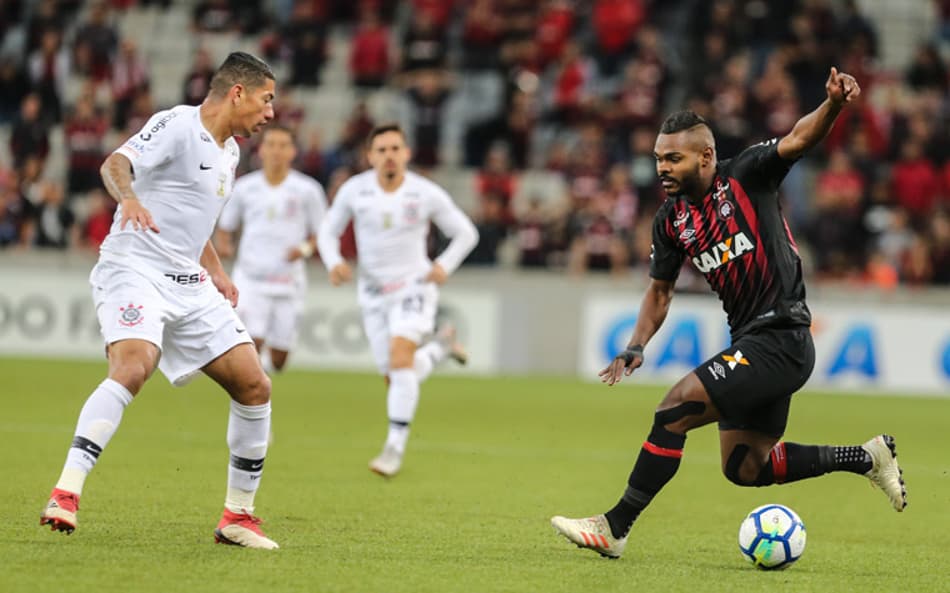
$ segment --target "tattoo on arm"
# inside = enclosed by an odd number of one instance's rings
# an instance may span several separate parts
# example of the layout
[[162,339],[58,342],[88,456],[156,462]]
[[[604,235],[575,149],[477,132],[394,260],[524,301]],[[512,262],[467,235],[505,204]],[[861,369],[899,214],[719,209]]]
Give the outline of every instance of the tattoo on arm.
[[130,161],[125,156],[114,154],[109,156],[101,167],[100,172],[103,182],[107,191],[118,203],[125,199],[137,199],[137,198],[131,186],[133,179],[133,174]]

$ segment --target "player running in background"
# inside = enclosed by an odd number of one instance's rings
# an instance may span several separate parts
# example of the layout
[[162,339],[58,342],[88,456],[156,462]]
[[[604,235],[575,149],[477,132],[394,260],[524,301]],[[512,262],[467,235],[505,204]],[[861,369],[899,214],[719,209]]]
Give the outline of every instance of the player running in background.
[[255,493],[260,483],[271,419],[270,384],[244,326],[233,309],[239,293],[225,272],[210,240],[216,219],[230,194],[240,150],[233,136],[249,137],[274,118],[275,77],[266,63],[244,52],[230,54],[212,78],[208,96],[200,106],[180,106],[154,114],[141,130],[106,159],[100,171],[106,188],[119,205],[109,234],[102,245],[99,259],[90,276],[97,316],[106,345],[108,376],[85,401],[61,476],[41,516],[40,523],[70,534],[77,526],[77,513],[84,482],[118,427],[124,411],[157,367],[174,385],[181,385],[202,371],[222,386],[232,398],[227,433],[230,458],[225,508],[214,534],[217,542],[256,548],[278,548],[277,544],[263,534],[253,513]]
[[[340,255],[339,236],[353,218],[359,261],[358,300],[362,309],[365,332],[379,371],[388,378],[387,404],[389,431],[381,454],[370,462],[370,470],[387,478],[399,472],[419,397],[420,383],[428,377],[436,364],[450,356],[464,365],[465,352],[455,339],[454,327],[445,326],[433,340],[422,343],[434,331],[439,288],[479,241],[476,228],[445,191],[429,180],[406,169],[412,155],[402,130],[396,124],[375,128],[368,138],[368,159],[373,169],[356,175],[341,186],[318,232],[318,247],[332,284],[339,285],[351,279],[352,270]],[[431,220],[452,240],[445,250],[432,262],[427,255],[427,238]]]
[[235,184],[232,196],[219,218],[215,241],[218,252],[224,257],[234,256],[233,233],[240,228],[241,238],[232,275],[241,296],[237,311],[260,353],[264,370],[269,373],[283,369],[296,338],[299,318],[302,313],[306,288],[305,262],[316,250],[316,233],[327,208],[326,199],[322,186],[315,180],[291,168],[296,152],[293,135],[288,128],[272,125],[264,130],[259,152],[262,166],[260,170],[241,177]]
[[897,512],[906,507],[906,494],[892,437],[880,435],[859,446],[821,446],[779,442],[786,428],[791,397],[810,377],[815,361],[801,264],[794,241],[782,215],[776,191],[794,162],[826,136],[842,108],[860,95],[860,88],[854,78],[832,68],[826,83],[827,99],[814,111],[800,119],[788,135],[747,148],[731,160],[717,162],[714,137],[706,121],[690,111],[673,114],[663,123],[654,148],[658,175],[668,197],[655,216],[649,287],[642,301],[635,329],[626,349],[599,373],[603,382],[613,385],[642,365],[645,346],[665,321],[682,261],[688,257],[721,299],[731,330],[732,345],[706,361],[672,387],[658,406],[651,430],[639,454],[622,498],[607,513],[584,519],[551,518],[554,529],[574,543],[614,559],[622,555],[632,523],[677,471],[688,430],[719,422],[722,471],[729,480],[740,486],[763,486],[791,482],[841,470],[864,475],[884,491]]

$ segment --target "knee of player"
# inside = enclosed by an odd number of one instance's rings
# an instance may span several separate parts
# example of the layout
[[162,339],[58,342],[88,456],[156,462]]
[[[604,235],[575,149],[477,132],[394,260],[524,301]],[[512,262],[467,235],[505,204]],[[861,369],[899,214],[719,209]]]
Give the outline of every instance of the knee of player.
[[747,473],[743,472],[741,468],[732,468],[727,466],[723,466],[722,471],[727,480],[738,486],[746,487],[750,487],[754,485],[753,481],[748,479]]
[[683,434],[697,426],[698,419],[705,413],[706,407],[703,402],[682,400],[668,394],[655,413],[654,425],[663,427],[671,432]]
[[723,475],[732,483],[739,486],[748,487],[765,485],[762,480],[765,469],[763,464],[757,462],[750,452],[750,448],[744,444],[739,444],[733,450],[722,466]]
[[395,348],[390,357],[390,370],[413,368],[415,363],[414,356],[414,352],[403,350],[395,350]]
[[113,369],[110,373],[110,378],[121,384],[134,396],[141,390],[151,373],[151,369],[145,363],[138,361],[125,362]]
[[270,401],[272,384],[270,378],[263,371],[246,385],[240,398],[236,398],[241,403],[245,405],[261,405]]

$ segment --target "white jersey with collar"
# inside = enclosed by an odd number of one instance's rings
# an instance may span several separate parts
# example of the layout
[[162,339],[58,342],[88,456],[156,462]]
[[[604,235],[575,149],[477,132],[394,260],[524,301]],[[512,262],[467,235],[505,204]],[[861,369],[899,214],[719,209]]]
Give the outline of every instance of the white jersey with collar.
[[450,244],[436,259],[448,273],[454,272],[478,241],[477,229],[442,188],[418,174],[407,172],[404,181],[396,191],[388,193],[379,185],[375,170],[370,169],[349,179],[339,189],[318,234],[318,246],[325,265],[329,270],[343,261],[339,247],[339,239],[349,221],[353,219],[359,263],[359,276],[361,291],[384,289],[389,286],[421,279],[430,271],[432,264],[426,252],[430,221],[434,222],[445,235],[451,238]]
[[286,178],[276,186],[270,184],[261,170],[240,177],[235,184],[233,194],[218,219],[218,228],[231,233],[241,228],[241,236],[235,266],[246,278],[264,285],[272,294],[292,292],[303,288],[305,281],[305,264],[303,258],[289,263],[286,257],[289,251],[312,235],[316,235],[327,208],[326,199],[322,186],[315,179],[291,169]]
[[128,222],[124,230],[120,228],[122,205],[117,209],[110,231],[100,249],[100,261],[132,267],[151,278],[198,274],[204,279],[204,271],[199,262],[203,250],[213,231],[215,223],[231,192],[240,152],[234,137],[227,139],[223,146],[219,146],[201,122],[199,107],[180,105],[152,116],[139,133],[131,137],[115,151],[131,160],[134,174],[132,188],[141,203],[150,213],[159,232],[136,230]]

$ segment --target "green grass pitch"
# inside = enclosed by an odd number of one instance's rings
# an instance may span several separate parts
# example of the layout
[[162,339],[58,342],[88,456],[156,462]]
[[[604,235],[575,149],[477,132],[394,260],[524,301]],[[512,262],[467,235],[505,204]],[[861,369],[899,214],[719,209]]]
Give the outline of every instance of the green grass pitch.
[[[909,508],[899,515],[863,477],[839,474],[779,487],[742,490],[720,475],[716,429],[708,427],[691,434],[679,473],[634,526],[624,559],[608,561],[556,538],[548,522],[551,515],[583,516],[604,511],[617,501],[663,389],[624,384],[613,388],[561,378],[467,378],[437,375],[426,383],[402,475],[388,482],[367,471],[367,462],[377,452],[386,431],[384,386],[376,375],[294,371],[274,379],[274,433],[257,505],[266,532],[283,547],[272,553],[214,545],[212,533],[222,508],[226,474],[227,397],[207,378],[178,390],[156,375],[127,411],[121,427],[86,484],[77,532],[68,537],[38,526],[39,511],[58,476],[80,406],[105,373],[105,364],[0,358],[3,460],[0,488],[0,590],[4,592],[354,592],[381,593],[638,591],[643,592],[950,592],[948,549],[950,526],[950,462],[947,435],[950,400],[804,393],[795,397],[786,439],[800,443],[852,444],[885,430],[895,435],[909,490]],[[735,539],[743,514],[766,502],[782,502],[798,512],[807,526],[808,542],[803,558],[786,572],[757,572],[740,557]]]

